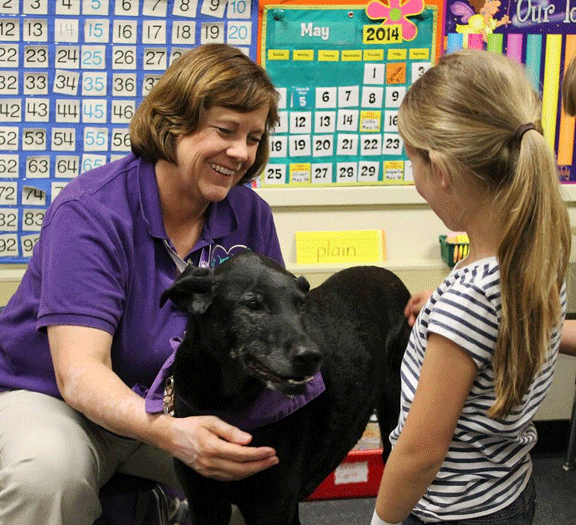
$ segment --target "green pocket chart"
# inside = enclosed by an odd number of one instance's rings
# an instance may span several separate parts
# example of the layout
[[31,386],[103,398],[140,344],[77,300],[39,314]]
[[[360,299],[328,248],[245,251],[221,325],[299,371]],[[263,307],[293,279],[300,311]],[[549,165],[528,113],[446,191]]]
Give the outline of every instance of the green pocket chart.
[[411,167],[397,129],[398,108],[409,86],[437,59],[439,35],[439,5],[424,4],[424,0],[410,0],[401,4],[390,0],[390,4],[377,1],[362,5],[311,5],[265,4],[262,10],[260,60],[280,93],[280,122],[271,136],[269,162],[259,181],[262,187],[392,185],[413,184]]

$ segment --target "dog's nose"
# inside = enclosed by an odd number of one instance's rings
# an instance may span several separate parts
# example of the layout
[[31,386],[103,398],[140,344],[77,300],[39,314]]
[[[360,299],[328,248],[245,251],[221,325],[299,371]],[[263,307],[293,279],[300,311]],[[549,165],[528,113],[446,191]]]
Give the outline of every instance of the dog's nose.
[[295,368],[304,372],[309,373],[316,370],[320,362],[320,353],[317,349],[302,345],[298,345],[295,350],[292,357]]

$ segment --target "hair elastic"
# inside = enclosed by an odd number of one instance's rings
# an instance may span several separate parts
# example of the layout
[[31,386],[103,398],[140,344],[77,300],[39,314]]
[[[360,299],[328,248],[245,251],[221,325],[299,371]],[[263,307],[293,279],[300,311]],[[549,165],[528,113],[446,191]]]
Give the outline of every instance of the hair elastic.
[[536,130],[536,128],[533,123],[527,123],[519,126],[515,132],[513,139],[516,141],[520,142],[521,141],[523,136],[527,131],[532,130]]

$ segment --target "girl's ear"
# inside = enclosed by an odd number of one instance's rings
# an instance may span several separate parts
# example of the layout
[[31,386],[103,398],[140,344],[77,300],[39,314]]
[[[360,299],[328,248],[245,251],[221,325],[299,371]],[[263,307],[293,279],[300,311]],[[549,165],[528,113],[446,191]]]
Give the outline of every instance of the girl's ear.
[[447,168],[442,155],[434,151],[430,151],[429,154],[431,166],[431,173],[436,179],[441,188],[447,191],[451,191],[453,184],[451,173]]
[[447,191],[450,191],[452,188],[452,178],[449,172],[438,166],[435,166],[436,175],[439,179],[441,187]]

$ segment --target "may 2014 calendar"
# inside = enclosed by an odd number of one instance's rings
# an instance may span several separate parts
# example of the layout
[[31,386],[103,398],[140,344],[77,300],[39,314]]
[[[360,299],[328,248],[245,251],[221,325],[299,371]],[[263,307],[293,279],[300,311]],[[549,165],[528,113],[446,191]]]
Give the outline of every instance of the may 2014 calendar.
[[0,262],[27,262],[37,240],[46,208],[68,181],[81,173],[127,154],[130,149],[128,126],[136,108],[172,61],[190,48],[203,43],[227,43],[240,48],[256,59],[258,0],[0,0]]
[[266,2],[263,8],[260,53],[260,59],[281,94],[280,121],[271,138],[271,158],[260,183],[267,187],[368,185],[395,185],[412,183],[411,167],[404,151],[397,127],[398,108],[409,86],[436,60],[439,50],[439,25],[442,19],[442,5],[418,0],[380,2],[375,0],[358,5],[338,5],[316,2],[312,5],[295,5],[285,2]]

